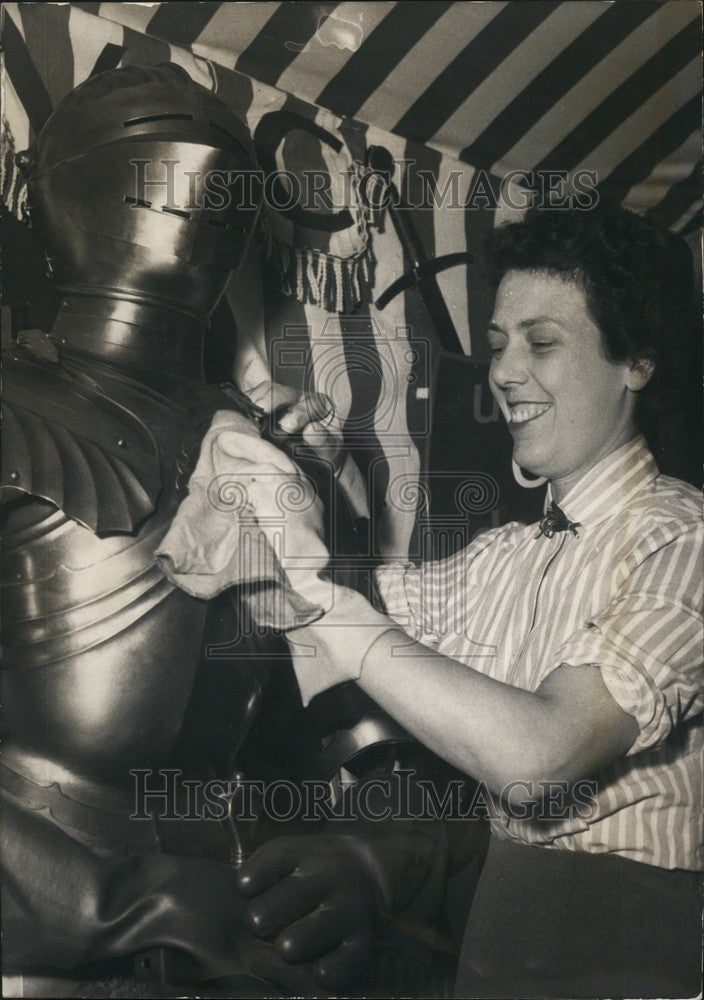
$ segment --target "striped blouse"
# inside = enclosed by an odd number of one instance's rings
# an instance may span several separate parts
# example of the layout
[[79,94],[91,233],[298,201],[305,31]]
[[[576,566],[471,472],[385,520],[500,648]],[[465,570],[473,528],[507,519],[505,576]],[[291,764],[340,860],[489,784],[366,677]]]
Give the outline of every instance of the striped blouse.
[[491,831],[500,838],[564,849],[616,854],[663,868],[704,868],[703,735],[704,682],[702,612],[702,526],[700,493],[683,482],[661,475],[643,439],[639,436],[603,460],[566,495],[562,507],[570,521],[580,523],[577,536],[566,530],[548,539],[535,528],[514,522],[478,536],[467,548],[449,558],[416,568],[396,563],[377,569],[377,589],[388,614],[417,640],[496,679],[532,691],[560,664],[597,664],[612,696],[639,724],[639,736],[627,754],[595,775],[594,807],[556,820],[520,818],[497,803]]

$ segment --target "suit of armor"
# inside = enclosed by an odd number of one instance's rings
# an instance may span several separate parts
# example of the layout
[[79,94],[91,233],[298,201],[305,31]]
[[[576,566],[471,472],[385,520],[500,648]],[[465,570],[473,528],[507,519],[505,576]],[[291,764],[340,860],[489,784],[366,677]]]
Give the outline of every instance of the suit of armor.
[[[96,75],[63,101],[20,163],[27,176],[32,224],[42,237],[61,304],[51,331],[38,341],[14,344],[4,363],[3,464],[3,702],[5,727],[2,765],[4,971],[37,972],[107,967],[141,955],[141,971],[169,956],[185,956],[187,979],[245,974],[244,995],[254,995],[257,976],[303,994],[311,991],[309,974],[281,941],[263,940],[268,895],[255,885],[273,863],[277,920],[286,925],[311,906],[325,916],[326,930],[303,947],[310,959],[331,954],[330,965],[314,967],[317,979],[356,976],[382,893],[388,906],[404,906],[427,881],[433,893],[442,868],[434,838],[400,830],[373,838],[358,851],[360,831],[355,823],[352,836],[276,838],[272,851],[255,851],[243,881],[226,862],[162,852],[154,824],[135,818],[133,770],[165,767],[193,705],[194,682],[211,623],[221,643],[236,631],[230,600],[200,601],[171,586],[154,559],[185,491],[214,412],[230,408],[248,433],[257,433],[262,412],[236,390],[208,386],[203,378],[202,351],[207,322],[250,236],[258,211],[247,182],[255,159],[247,129],[224,105],[174,66],[131,67]],[[261,657],[231,659],[221,707],[232,739],[230,761],[257,713],[267,675]],[[331,744],[317,774],[327,776],[370,744],[396,740],[404,734],[381,717],[352,724]],[[398,887],[380,876],[381,868],[396,871]],[[243,895],[248,881],[255,899],[250,910]],[[67,995],[51,985],[33,995]]]
[[[254,165],[247,129],[215,98],[173,66],[132,68],[100,74],[72,93],[53,115],[29,154],[21,154],[28,179],[32,222],[45,241],[48,263],[62,298],[56,322],[40,348],[16,344],[5,360],[3,432],[3,693],[5,743],[2,767],[4,802],[4,969],[66,969],[167,945],[189,953],[200,976],[212,976],[249,966],[234,875],[225,865],[161,854],[152,822],[129,820],[134,807],[130,769],[165,765],[181,727],[202,649],[209,606],[172,587],[153,558],[182,498],[214,411],[234,409],[249,429],[257,414],[245,396],[204,384],[201,356],[206,325],[254,225],[257,206],[208,208],[203,179],[215,169],[234,178]],[[265,678],[256,661],[235,661],[228,714],[240,740],[256,710]],[[136,191],[135,159],[156,166],[171,160],[169,184]]]

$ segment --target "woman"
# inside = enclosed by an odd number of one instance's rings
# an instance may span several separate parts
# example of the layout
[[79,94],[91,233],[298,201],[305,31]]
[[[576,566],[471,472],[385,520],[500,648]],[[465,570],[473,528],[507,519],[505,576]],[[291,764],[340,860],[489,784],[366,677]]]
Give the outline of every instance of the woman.
[[[699,497],[693,487],[661,475],[638,429],[639,400],[653,382],[658,343],[668,337],[661,273],[662,242],[649,223],[618,207],[587,212],[538,211],[495,232],[488,251],[497,292],[490,330],[490,384],[513,437],[515,464],[549,482],[545,517],[538,527],[513,523],[483,534],[452,558],[417,569],[397,563],[378,570],[377,585],[387,614],[381,614],[360,596],[297,566],[320,549],[317,511],[287,515],[284,564],[293,587],[330,610],[316,622],[289,635],[304,698],[350,678],[431,750],[490,788],[495,798],[491,845],[467,926],[456,987],[458,996],[686,996],[699,991],[702,843],[702,739],[701,522]],[[266,512],[266,467],[241,465],[255,515]],[[585,778],[592,782],[587,806],[568,791]]]

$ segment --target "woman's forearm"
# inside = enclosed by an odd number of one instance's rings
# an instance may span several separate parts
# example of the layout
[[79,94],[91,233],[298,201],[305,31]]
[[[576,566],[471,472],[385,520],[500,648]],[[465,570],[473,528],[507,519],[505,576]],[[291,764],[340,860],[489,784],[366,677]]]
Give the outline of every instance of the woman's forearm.
[[355,626],[345,611],[345,594],[338,588],[334,611],[298,634],[316,645],[320,663],[328,663],[332,671],[360,650],[362,669],[356,675],[359,686],[422,743],[449,762],[499,793],[511,782],[520,781],[536,787],[539,781],[573,781],[585,776],[628,750],[638,733],[634,719],[623,712],[609,694],[597,666],[560,666],[534,691],[527,691],[497,680],[414,641],[388,619],[389,628],[373,635],[364,618],[364,606],[379,619],[379,615],[356,594],[349,607],[354,608],[359,635],[355,638]]
[[418,739],[445,760],[497,791],[511,781],[551,777],[550,732],[552,725],[550,706],[539,695],[496,681],[453,659],[436,653],[411,639],[399,629],[383,634],[367,652],[358,684],[376,701]]

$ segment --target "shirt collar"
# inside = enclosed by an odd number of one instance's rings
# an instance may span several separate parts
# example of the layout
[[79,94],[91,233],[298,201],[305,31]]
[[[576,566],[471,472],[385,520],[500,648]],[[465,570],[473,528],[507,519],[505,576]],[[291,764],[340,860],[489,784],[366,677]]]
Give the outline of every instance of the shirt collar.
[[[659,469],[642,435],[639,435],[606,457],[589,471],[567,494],[560,506],[569,520],[588,528],[601,521],[616,510],[623,507],[631,498],[659,475]],[[551,484],[548,484],[545,505],[546,512],[553,499]]]

